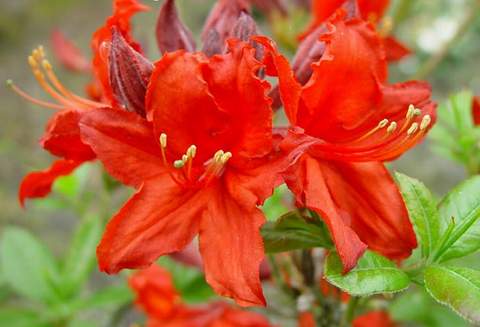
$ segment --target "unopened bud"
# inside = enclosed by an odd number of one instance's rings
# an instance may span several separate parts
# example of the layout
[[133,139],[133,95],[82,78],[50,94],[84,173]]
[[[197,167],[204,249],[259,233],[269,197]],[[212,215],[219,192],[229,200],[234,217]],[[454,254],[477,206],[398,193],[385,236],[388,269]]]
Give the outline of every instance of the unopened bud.
[[135,112],[144,117],[145,115],[145,101],[146,89],[153,70],[153,64],[130,46],[118,30],[114,27],[112,30],[112,40],[109,55],[109,74],[110,82],[115,100],[128,111]]
[[196,45],[191,31],[183,24],[178,15],[174,0],[166,0],[161,9],[158,18],[156,28],[156,36],[159,49],[162,53],[175,51],[181,49],[191,52],[195,51]]

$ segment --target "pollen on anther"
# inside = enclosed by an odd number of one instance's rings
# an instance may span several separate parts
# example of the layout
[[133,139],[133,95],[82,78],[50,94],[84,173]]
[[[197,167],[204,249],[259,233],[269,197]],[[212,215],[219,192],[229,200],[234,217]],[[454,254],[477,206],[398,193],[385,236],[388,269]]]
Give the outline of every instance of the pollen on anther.
[[185,163],[183,160],[175,160],[173,164],[174,168],[175,168],[179,169],[184,167]]
[[166,148],[167,146],[167,135],[164,133],[162,133],[159,138],[160,143],[162,148]]
[[225,153],[221,156],[220,161],[223,165],[224,164],[232,157],[232,153],[231,152],[227,152]]
[[397,123],[394,121],[393,123],[392,121],[387,129],[387,133],[391,134],[392,133],[396,130],[397,126]]
[[214,158],[213,156],[215,162],[220,162],[221,159],[224,154],[224,151],[223,150],[219,150],[214,154]]
[[416,116],[420,116],[422,113],[423,112],[419,109],[417,107],[414,111],[413,115]]
[[420,130],[422,130],[422,131],[426,129],[431,123],[431,116],[429,115],[425,115],[422,119],[420,126]]
[[196,154],[197,148],[195,145],[191,145],[187,150],[187,152],[186,153],[188,158],[195,158]]
[[383,120],[379,122],[378,127],[380,128],[384,128],[389,122],[389,120],[387,119],[383,119]]
[[415,108],[413,104],[410,104],[408,108],[407,115],[406,113],[406,118],[409,119],[413,118],[414,114]]
[[413,123],[410,127],[407,132],[407,136],[408,134],[409,136],[413,134],[417,131],[419,126],[418,127],[418,123],[414,122],[416,123]]

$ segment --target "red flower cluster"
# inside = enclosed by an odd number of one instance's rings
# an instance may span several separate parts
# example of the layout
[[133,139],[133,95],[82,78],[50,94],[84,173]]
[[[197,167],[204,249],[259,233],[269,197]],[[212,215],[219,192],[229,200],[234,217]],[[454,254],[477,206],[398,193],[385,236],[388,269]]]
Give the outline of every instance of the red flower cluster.
[[[417,245],[402,197],[382,162],[396,158],[421,141],[435,119],[435,105],[430,100],[430,87],[422,81],[388,85],[384,42],[370,23],[362,19],[355,10],[339,9],[316,32],[316,54],[304,60],[311,72],[299,80],[295,71],[267,37],[259,37],[255,23],[248,13],[248,4],[243,1],[219,1],[208,19],[202,38],[203,51],[193,52],[196,47],[190,33],[177,17],[173,1],[166,1],[161,10],[156,32],[162,58],[153,64],[144,57],[130,34],[130,16],[147,8],[135,0],[115,0],[114,14],[94,35],[92,46],[94,52],[93,69],[102,89],[101,102],[83,99],[66,90],[57,80],[40,50],[33,54],[31,64],[39,81],[59,103],[49,104],[31,100],[61,110],[56,114],[42,143],[47,150],[67,160],[40,176],[28,177],[20,192],[20,198],[45,195],[55,177],[67,173],[83,161],[99,158],[109,173],[123,183],[135,187],[137,191],[110,221],[97,251],[100,270],[113,274],[124,268],[146,268],[159,257],[182,249],[198,235],[207,281],[218,294],[234,298],[239,305],[265,305],[259,275],[259,267],[265,253],[259,230],[266,219],[259,208],[277,185],[285,182],[295,196],[297,205],[317,212],[327,224],[346,271],[352,269],[367,247],[393,259],[404,259]],[[263,77],[265,73],[278,78],[280,95],[291,126],[277,130],[272,127],[272,100],[267,96],[271,85]]]
[[171,277],[169,273],[157,265],[153,265],[145,270],[137,272],[130,277],[129,282],[130,286],[134,291],[136,295],[136,305],[147,314],[147,320],[146,327],[267,327],[271,326],[267,320],[261,315],[253,312],[243,310],[219,301],[199,306],[188,306],[182,302],[180,295],[173,285]]

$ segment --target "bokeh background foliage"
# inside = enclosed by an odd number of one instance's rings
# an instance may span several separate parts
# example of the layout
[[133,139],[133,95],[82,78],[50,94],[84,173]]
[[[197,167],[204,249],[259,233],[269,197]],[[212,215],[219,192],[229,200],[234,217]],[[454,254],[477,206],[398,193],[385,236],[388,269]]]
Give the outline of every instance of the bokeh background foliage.
[[[0,88],[1,109],[0,114],[0,234],[8,224],[26,228],[43,241],[56,257],[64,257],[69,251],[67,244],[72,242],[72,231],[79,221],[75,211],[85,212],[95,211],[88,199],[94,197],[100,200],[93,205],[101,208],[100,213],[108,216],[128,195],[128,191],[117,191],[111,199],[101,192],[98,164],[88,165],[56,185],[54,195],[46,201],[29,203],[28,210],[21,210],[17,200],[18,185],[22,177],[31,170],[47,168],[53,158],[38,146],[38,140],[50,115],[48,111],[29,104],[16,96],[7,88]],[[449,40],[453,39],[441,63],[426,77],[433,87],[435,100],[442,102],[451,94],[466,88],[480,94],[480,19],[471,18],[473,0],[393,0],[391,14],[398,24],[394,27],[396,36],[415,51],[414,55],[391,67],[390,80],[400,81],[425,72],[422,68],[432,55],[443,50]],[[42,91],[31,74],[26,59],[33,48],[40,44],[44,44],[48,53],[50,32],[58,27],[88,55],[91,34],[111,12],[111,0],[0,0],[0,76],[3,80],[12,79],[32,95],[42,98]],[[422,181],[439,197],[443,195],[466,176],[464,168],[435,154],[431,142],[427,141],[391,165],[392,168]],[[435,305],[422,293],[416,292],[396,301],[392,311],[395,318],[413,316],[413,320],[428,326],[457,326],[460,322],[451,316],[447,309]],[[159,54],[154,42],[155,10],[160,6],[159,2],[144,0],[154,11],[135,18],[135,35],[145,46],[150,58],[157,58]],[[213,0],[177,0],[181,13],[187,25],[198,35]],[[74,90],[81,92],[88,77],[70,73],[55,65],[63,82]],[[279,23],[283,33],[292,34],[306,21],[306,14],[297,14],[292,19]],[[106,285],[115,285],[116,278],[96,273],[89,283],[87,293]],[[272,34],[269,24],[260,14],[255,14],[261,21],[261,30],[267,34]],[[467,259],[472,267],[480,268],[480,263],[472,257]],[[8,291],[3,288],[0,275],[0,302]],[[435,317],[428,315],[433,308],[439,313]],[[455,35],[465,21],[468,27]],[[415,303],[416,312],[410,312],[411,304]],[[95,319],[104,319],[97,312]]]

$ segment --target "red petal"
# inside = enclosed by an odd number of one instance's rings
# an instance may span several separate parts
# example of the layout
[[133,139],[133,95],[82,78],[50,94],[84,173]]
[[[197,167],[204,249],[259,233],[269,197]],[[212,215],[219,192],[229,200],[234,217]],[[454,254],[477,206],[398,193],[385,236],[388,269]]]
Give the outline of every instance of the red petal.
[[94,54],[93,65],[94,73],[103,86],[104,92],[103,92],[107,99],[112,100],[112,91],[109,83],[108,66],[108,44],[111,40],[111,28],[116,26],[127,41],[135,50],[140,51],[140,45],[131,38],[130,31],[131,33],[130,18],[138,12],[146,11],[150,8],[142,4],[137,0],[114,0],[114,13],[106,20],[105,25],[99,28],[93,35],[91,46]]
[[89,146],[81,141],[80,134],[79,122],[84,111],[70,110],[62,110],[54,115],[47,125],[47,129],[41,140],[41,145],[52,154],[66,159],[82,161],[94,159],[95,155]]
[[297,81],[291,68],[288,59],[279,53],[274,43],[266,37],[257,36],[254,39],[265,47],[267,51],[265,58],[265,62],[268,75],[278,76],[280,93],[286,115],[292,125],[296,125],[297,114],[302,90],[301,86]]
[[148,316],[152,316],[162,318],[167,318],[173,315],[180,301],[180,297],[174,286],[170,273],[159,266],[155,264],[146,269],[141,270],[130,276],[128,281],[129,285],[134,291],[136,295],[135,303],[146,312]]
[[201,214],[207,201],[201,193],[192,192],[178,186],[167,173],[166,174],[146,182],[121,209],[108,224],[102,239],[97,249],[97,254],[100,270],[109,273],[115,273],[125,268],[146,268],[154,262],[160,256],[181,250],[191,242],[193,238],[198,232]]
[[80,123],[82,138],[87,144],[89,144],[110,174],[125,184],[139,187],[143,182],[166,172],[163,164],[159,141],[154,137],[151,125],[145,120],[136,114],[121,110],[109,109],[97,109],[86,112]]
[[373,311],[366,314],[356,317],[352,323],[352,327],[393,327],[398,326],[391,319],[388,313],[384,311]]
[[353,219],[350,218],[354,213],[345,208],[338,202],[338,198],[342,195],[343,189],[331,184],[339,181],[342,177],[337,175],[329,164],[317,160],[305,154],[297,164],[288,171],[285,176],[285,180],[291,191],[295,194],[297,202],[301,205],[317,212],[327,224],[338,252],[342,261],[345,273],[349,271],[355,267],[358,260],[362,255],[367,247],[360,239],[352,227]]
[[298,323],[298,327],[317,327],[314,316],[312,312],[302,312],[300,313],[299,314]]
[[212,325],[212,327],[267,327],[271,326],[267,319],[260,314],[255,312],[238,309],[233,307],[222,304],[225,308],[222,316],[216,321]]
[[473,98],[472,111],[473,117],[475,125],[480,125],[480,99],[479,97],[475,97]]
[[387,61],[391,62],[394,61],[398,61],[408,56],[412,53],[411,50],[397,40],[396,38],[392,37],[387,37],[383,39],[383,43],[386,51],[386,55]]
[[390,3],[390,0],[358,0],[358,4],[363,18],[370,21],[374,23],[378,22],[383,16],[388,7]]
[[200,249],[205,265],[206,280],[212,286],[216,293],[225,296],[232,297],[240,306],[265,305],[265,301],[262,292],[259,274],[259,268],[264,255],[263,243],[259,230],[265,219],[261,211],[255,207],[251,208],[241,206],[230,197],[225,189],[220,187],[212,190],[212,194],[208,203],[208,210],[203,215],[200,226]]
[[53,184],[58,177],[68,175],[83,162],[79,161],[63,160],[59,160],[54,162],[51,167],[45,170],[33,172],[24,177],[19,189],[19,200],[22,207],[24,207],[25,200],[28,198],[39,198],[47,196],[50,192]]
[[67,39],[63,33],[56,28],[51,35],[51,39],[52,49],[58,61],[66,68],[73,71],[84,72],[89,72],[91,68],[89,62],[85,56],[81,52],[71,41]]
[[380,85],[386,78],[386,62],[380,39],[370,25],[361,21],[353,20],[347,23],[338,21],[333,32],[324,36],[324,40],[327,44],[325,52],[319,62],[314,64],[312,77],[303,89],[302,100],[305,105],[300,107],[298,114],[298,125],[306,130],[308,134],[330,141],[338,141],[345,137],[345,134],[369,120],[374,113],[372,109],[381,99]]

